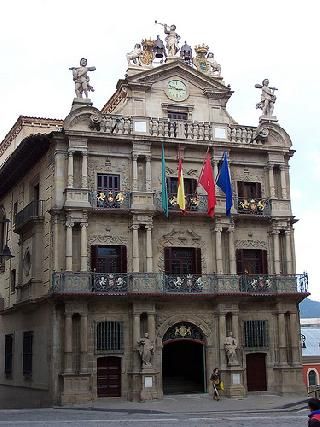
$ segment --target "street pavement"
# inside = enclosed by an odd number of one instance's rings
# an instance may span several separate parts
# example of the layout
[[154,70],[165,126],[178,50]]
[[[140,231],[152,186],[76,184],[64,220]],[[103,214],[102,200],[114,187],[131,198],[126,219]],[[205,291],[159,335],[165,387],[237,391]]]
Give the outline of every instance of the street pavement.
[[0,410],[0,426],[31,427],[119,427],[175,427],[179,426],[188,427],[208,426],[231,427],[254,427],[258,425],[262,427],[299,427],[307,425],[306,396],[298,395],[290,397],[285,397],[270,395],[252,395],[243,399],[223,399],[218,402],[213,401],[209,395],[190,395],[168,396],[161,400],[144,402],[130,402],[118,399],[100,399],[89,404],[66,407],[35,409],[22,409]]

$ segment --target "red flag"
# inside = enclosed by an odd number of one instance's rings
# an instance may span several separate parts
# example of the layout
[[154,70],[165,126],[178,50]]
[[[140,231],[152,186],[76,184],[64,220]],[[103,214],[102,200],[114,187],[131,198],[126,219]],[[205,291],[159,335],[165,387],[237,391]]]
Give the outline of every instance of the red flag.
[[208,195],[208,214],[211,218],[214,216],[216,201],[215,188],[215,184],[213,176],[213,172],[211,162],[210,153],[208,152],[202,169],[199,177],[198,184],[201,184],[204,189]]

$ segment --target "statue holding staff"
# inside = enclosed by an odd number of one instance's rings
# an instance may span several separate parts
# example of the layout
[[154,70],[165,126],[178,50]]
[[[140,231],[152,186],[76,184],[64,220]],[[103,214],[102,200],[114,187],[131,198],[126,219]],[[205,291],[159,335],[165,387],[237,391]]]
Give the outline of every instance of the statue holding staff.
[[274,93],[278,89],[274,87],[269,87],[269,81],[268,79],[264,79],[261,86],[261,84],[256,84],[254,88],[258,88],[262,89],[261,94],[261,102],[260,102],[256,104],[256,108],[262,110],[262,115],[265,116],[269,117],[273,116],[274,104],[276,100],[276,97]]

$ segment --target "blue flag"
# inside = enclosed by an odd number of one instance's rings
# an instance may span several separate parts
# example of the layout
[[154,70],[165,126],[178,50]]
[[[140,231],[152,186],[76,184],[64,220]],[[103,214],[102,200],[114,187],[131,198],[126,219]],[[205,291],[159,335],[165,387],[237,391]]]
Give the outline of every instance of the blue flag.
[[164,147],[162,143],[162,186],[161,199],[162,209],[165,215],[168,217],[168,212],[169,214],[168,207],[168,194],[166,178],[166,169],[164,153]]
[[222,163],[216,180],[216,183],[223,192],[225,193],[226,197],[226,216],[230,216],[231,212],[232,204],[232,187],[231,183],[230,174],[227,157],[227,153],[225,152],[224,151]]

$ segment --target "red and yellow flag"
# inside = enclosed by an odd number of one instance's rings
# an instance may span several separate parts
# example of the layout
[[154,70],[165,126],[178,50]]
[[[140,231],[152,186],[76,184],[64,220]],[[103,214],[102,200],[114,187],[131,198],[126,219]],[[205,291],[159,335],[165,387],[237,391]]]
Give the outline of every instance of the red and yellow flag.
[[184,182],[182,166],[182,160],[180,156],[179,160],[178,169],[178,184],[177,199],[177,203],[182,211],[185,211],[186,207],[185,195],[184,186]]

